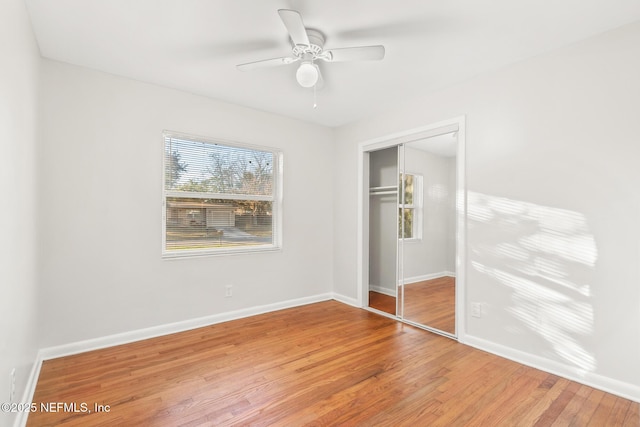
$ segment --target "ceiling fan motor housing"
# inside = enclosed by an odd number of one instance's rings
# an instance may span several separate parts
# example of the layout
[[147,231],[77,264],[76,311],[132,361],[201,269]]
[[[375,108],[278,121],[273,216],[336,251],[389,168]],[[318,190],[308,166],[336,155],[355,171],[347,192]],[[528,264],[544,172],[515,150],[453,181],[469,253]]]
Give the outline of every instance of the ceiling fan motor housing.
[[293,54],[297,57],[302,59],[309,55],[314,59],[317,59],[322,57],[323,48],[325,40],[324,35],[319,31],[312,29],[306,29],[309,41],[309,45],[298,44],[293,46]]

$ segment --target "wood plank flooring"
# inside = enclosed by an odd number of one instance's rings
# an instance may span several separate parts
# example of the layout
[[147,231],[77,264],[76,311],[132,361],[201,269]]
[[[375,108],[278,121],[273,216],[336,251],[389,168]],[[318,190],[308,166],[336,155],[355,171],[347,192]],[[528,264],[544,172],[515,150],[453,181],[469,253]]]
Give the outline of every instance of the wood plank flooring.
[[373,291],[369,291],[369,307],[391,314],[395,316],[396,314],[396,297],[388,295]]
[[479,426],[639,426],[639,404],[544,372],[518,364],[376,314],[332,301],[328,301],[219,324],[194,330],[44,362],[37,385],[34,402],[86,403],[90,410],[96,404],[109,405],[109,412],[36,412],[29,415],[28,426],[302,426]]
[[[441,277],[434,279],[408,284],[404,286],[405,305],[404,310],[404,318],[413,322],[431,327],[455,335],[455,277]],[[376,309],[395,315],[396,311],[396,298],[376,292],[369,291],[369,306]]]
[[438,278],[404,285],[404,298],[405,302],[404,313],[404,318],[419,324],[427,325],[436,329],[453,334],[455,333],[455,278],[446,276]]

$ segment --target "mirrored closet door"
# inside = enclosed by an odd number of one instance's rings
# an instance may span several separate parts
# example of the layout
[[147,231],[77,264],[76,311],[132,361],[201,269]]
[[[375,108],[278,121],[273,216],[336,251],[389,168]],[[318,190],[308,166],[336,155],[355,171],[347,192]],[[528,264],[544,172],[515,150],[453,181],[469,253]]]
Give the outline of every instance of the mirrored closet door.
[[399,172],[398,243],[398,284],[397,293],[402,301],[401,318],[408,322],[451,335],[456,334],[456,231],[457,217],[456,213],[457,131],[401,144],[398,158]]
[[368,307],[397,317],[406,322],[450,336],[456,336],[456,309],[457,203],[458,147],[457,132],[452,131],[429,137],[417,138],[382,149],[369,152],[368,163],[369,192],[368,197],[369,227]]

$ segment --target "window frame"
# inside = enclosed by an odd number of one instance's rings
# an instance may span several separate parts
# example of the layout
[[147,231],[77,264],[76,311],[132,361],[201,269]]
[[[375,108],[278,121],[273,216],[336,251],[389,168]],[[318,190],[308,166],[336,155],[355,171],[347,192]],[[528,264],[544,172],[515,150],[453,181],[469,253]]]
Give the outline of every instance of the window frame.
[[[420,242],[423,237],[423,210],[424,206],[423,199],[424,195],[423,184],[423,174],[408,172],[403,172],[401,178],[401,186],[400,190],[402,195],[399,199],[398,207],[401,213],[402,212],[409,209],[413,210],[413,219],[412,223],[413,227],[412,232],[412,237],[408,238],[401,236],[397,237],[405,242]],[[404,176],[409,175],[414,176],[414,189],[412,195],[413,204],[404,204],[405,182]],[[404,223],[404,215],[401,214],[403,225]]]
[[[162,258],[169,259],[190,258],[208,256],[236,255],[278,251],[282,250],[282,238],[283,174],[283,152],[277,148],[258,145],[173,131],[165,130],[162,133],[162,156],[161,169],[162,177],[161,184],[162,228],[161,233],[162,239]],[[273,195],[267,196],[244,194],[193,192],[174,190],[167,190],[165,173],[167,165],[166,138],[172,138],[236,148],[268,152],[273,155]],[[167,201],[171,198],[202,199],[268,201],[272,203],[272,243],[268,244],[212,248],[202,248],[173,250],[167,249]]]

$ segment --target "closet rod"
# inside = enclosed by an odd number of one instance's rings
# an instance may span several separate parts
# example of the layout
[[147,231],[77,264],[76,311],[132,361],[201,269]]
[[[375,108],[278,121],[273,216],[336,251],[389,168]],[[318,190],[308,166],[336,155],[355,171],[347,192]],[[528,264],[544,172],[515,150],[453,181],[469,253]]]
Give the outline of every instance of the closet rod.
[[397,194],[397,191],[379,191],[375,192],[370,192],[370,196],[380,195]]
[[372,187],[368,190],[371,192],[374,192],[392,190],[396,190],[397,192],[397,187],[393,185],[389,186],[386,186]]

